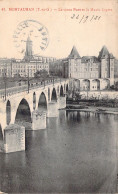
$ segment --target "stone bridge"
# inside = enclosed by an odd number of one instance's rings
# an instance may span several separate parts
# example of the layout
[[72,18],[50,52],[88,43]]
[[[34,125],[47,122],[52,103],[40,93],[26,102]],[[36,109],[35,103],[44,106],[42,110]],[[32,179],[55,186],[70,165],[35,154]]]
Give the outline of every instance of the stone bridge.
[[[58,109],[64,108],[66,105],[66,94],[68,90],[69,84],[69,80],[64,79],[62,80],[59,79],[52,83],[53,82],[46,83],[42,85],[37,85],[37,84],[32,86],[29,91],[27,90],[26,92],[26,88],[22,87],[19,91],[18,87],[12,88],[5,92],[7,93],[3,95],[3,93],[1,94],[0,103],[0,130],[1,132],[0,137],[1,135],[4,140],[4,135],[5,135],[4,131],[6,128],[8,129],[10,125],[15,126],[16,123],[18,127],[19,126],[23,126],[26,128],[30,128],[34,130],[39,129],[45,129],[46,127],[46,117],[57,117],[58,115]],[[30,126],[27,125],[30,124]]]

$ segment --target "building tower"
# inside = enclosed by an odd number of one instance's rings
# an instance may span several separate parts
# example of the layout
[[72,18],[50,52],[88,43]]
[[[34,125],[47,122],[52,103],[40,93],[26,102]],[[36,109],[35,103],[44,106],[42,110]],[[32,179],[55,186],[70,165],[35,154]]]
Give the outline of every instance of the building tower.
[[81,63],[81,58],[75,46],[73,46],[73,47],[70,54],[69,54],[68,58],[69,62],[69,66],[68,77],[73,78],[77,78],[78,80],[78,75],[79,69],[78,71],[79,66]]
[[99,56],[98,57],[101,63],[101,69],[100,73],[101,71],[101,75],[100,77],[104,79],[107,79],[107,77],[110,81],[110,85],[114,85],[114,58],[112,54],[110,53],[109,52],[107,48],[105,47],[107,46],[103,46],[103,47],[99,53]]
[[25,60],[26,60],[30,61],[28,60],[32,59],[33,55],[32,50],[32,42],[29,36],[28,37],[26,43],[26,47],[25,58],[24,56]]

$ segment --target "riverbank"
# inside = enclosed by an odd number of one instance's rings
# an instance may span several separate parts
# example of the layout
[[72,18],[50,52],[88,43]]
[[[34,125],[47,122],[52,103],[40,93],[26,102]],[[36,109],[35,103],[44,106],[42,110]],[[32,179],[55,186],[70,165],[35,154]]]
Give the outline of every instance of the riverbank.
[[106,107],[98,106],[100,107],[92,106],[84,106],[86,107],[82,106],[75,105],[69,104],[68,103],[65,109],[66,110],[71,110],[69,111],[73,110],[71,111],[75,110],[83,112],[92,112],[99,113],[103,113],[106,114],[104,113],[111,114],[118,114],[118,108],[112,107]]

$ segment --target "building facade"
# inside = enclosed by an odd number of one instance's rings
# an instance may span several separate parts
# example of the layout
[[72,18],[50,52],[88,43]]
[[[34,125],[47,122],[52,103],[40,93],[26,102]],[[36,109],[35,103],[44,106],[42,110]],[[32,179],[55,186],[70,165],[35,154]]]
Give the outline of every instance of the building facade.
[[71,80],[75,80],[73,82],[77,89],[80,90],[100,90],[109,89],[111,85],[114,85],[114,59],[115,59],[111,53],[110,54],[108,50],[105,45],[103,47],[99,53],[98,57],[92,56],[86,56],[80,57],[80,56],[75,46],[74,46],[71,51],[71,52],[67,58],[60,60],[57,61],[57,65],[55,61],[55,71],[58,72],[63,71],[59,74],[62,74],[63,77],[68,78]]
[[22,60],[20,61],[15,60],[17,61],[13,62],[12,62],[11,66],[12,72],[12,77],[14,77],[18,75],[20,75],[22,77],[27,77],[29,74],[29,77],[34,77],[34,76],[36,72],[42,70],[43,68],[43,70],[45,69],[48,73],[49,75],[49,64],[45,62],[46,63],[43,63],[39,61],[32,60],[28,62]]

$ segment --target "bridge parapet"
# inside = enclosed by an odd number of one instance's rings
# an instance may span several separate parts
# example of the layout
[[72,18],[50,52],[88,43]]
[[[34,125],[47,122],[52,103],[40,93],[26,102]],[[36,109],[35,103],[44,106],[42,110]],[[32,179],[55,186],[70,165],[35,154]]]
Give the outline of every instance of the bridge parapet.
[[29,84],[29,87],[28,84],[27,84],[20,86],[2,89],[0,91],[0,98],[4,100],[5,100],[9,97],[15,94],[25,92],[29,93],[29,91],[35,89],[44,88],[48,86],[52,86],[52,85],[54,86],[56,84],[61,84],[65,83],[63,82],[68,83],[68,80],[66,79],[60,79],[62,80],[58,79],[56,79],[52,80],[51,78],[51,80],[33,83]]

